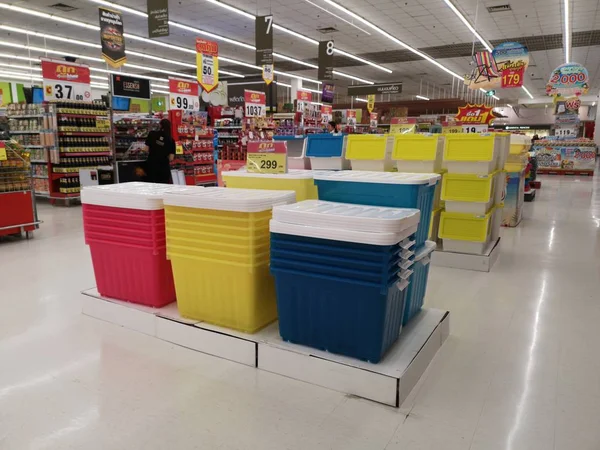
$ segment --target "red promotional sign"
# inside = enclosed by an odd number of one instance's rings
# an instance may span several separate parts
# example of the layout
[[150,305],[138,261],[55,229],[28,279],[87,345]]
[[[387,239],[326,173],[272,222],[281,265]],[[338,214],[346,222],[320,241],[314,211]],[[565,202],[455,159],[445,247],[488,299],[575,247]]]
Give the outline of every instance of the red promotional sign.
[[199,111],[199,87],[196,80],[189,80],[169,77],[170,105],[171,109],[179,109],[193,111]]
[[287,173],[287,145],[285,141],[268,141],[258,142],[254,141],[247,144],[247,171],[257,173],[269,173],[276,174]]
[[523,86],[524,78],[525,67],[521,67],[517,69],[506,69],[502,72],[501,83],[501,88],[515,88]]
[[495,118],[492,114],[492,107],[488,107],[482,104],[478,105],[467,104],[467,105],[463,107],[459,107],[459,111],[455,118],[457,121],[461,121],[464,125],[477,124],[489,124],[491,120]]
[[247,145],[247,153],[258,153],[281,154],[285,154],[287,151],[287,146],[285,141],[250,141]]
[[299,90],[297,92],[297,97],[296,95],[297,100],[309,102],[312,101],[312,96],[311,92]]
[[390,119],[390,124],[394,125],[395,124],[415,124],[417,123],[417,119],[413,117],[414,118],[404,117],[394,117]]
[[356,110],[347,110],[347,115],[346,113],[347,118],[355,118],[356,116]]
[[44,100],[48,101],[55,100],[78,100],[89,101],[92,99],[90,83],[91,80],[89,67],[85,65],[41,58],[42,75],[44,88]]
[[321,114],[326,114],[331,115],[332,113],[332,105],[321,105]]
[[193,80],[189,80],[169,77],[169,92],[172,94],[179,94],[195,96],[197,97],[199,94],[199,87],[197,82]]
[[246,90],[244,91],[245,105],[245,117],[264,117],[266,114],[266,94],[260,91]]
[[199,83],[206,92],[211,92],[217,87],[219,80],[218,46],[218,43],[200,38],[196,38],[196,51],[197,79]]

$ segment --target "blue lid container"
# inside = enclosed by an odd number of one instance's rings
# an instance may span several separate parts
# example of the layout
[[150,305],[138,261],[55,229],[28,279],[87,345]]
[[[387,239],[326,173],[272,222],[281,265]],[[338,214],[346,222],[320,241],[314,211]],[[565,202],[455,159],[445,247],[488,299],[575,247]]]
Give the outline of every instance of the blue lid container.
[[407,324],[412,318],[416,316],[423,306],[428,281],[430,256],[432,251],[436,248],[436,244],[431,241],[427,241],[423,247],[416,253],[414,263],[412,267],[413,273],[411,277],[409,286],[407,287],[406,302],[403,318],[403,326]]
[[311,134],[307,136],[307,141],[306,156],[311,157],[343,157],[344,136],[340,135],[339,136],[325,133],[321,134]]

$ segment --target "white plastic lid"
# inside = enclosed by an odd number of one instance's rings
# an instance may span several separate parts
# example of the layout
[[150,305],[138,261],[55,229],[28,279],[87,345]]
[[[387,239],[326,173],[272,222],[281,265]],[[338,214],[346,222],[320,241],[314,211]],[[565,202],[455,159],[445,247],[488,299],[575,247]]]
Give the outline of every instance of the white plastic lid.
[[399,233],[377,233],[361,231],[342,230],[337,228],[329,228],[303,225],[286,223],[275,220],[270,220],[270,231],[276,233],[339,241],[366,244],[385,246],[386,245],[395,245],[404,239],[417,231],[418,225],[409,228]]
[[357,171],[352,170],[350,171],[314,171],[314,180],[354,182],[375,183],[388,184],[419,185],[424,184],[433,185],[442,178],[439,174],[431,173],[411,173],[391,172]]
[[340,203],[317,200],[307,200],[289,205],[278,206],[273,209],[273,219],[282,222],[301,225],[313,226],[343,230],[364,231],[374,233],[386,232],[391,233],[398,233],[419,223],[420,213],[418,209],[382,207]]
[[[127,182],[129,183],[83,187],[81,194],[81,203],[87,204],[130,209],[147,210],[158,210],[163,209],[163,198],[166,192],[170,191],[177,192],[187,187],[177,186],[169,184],[163,184],[140,182]],[[205,189],[199,186],[198,189]]]
[[421,248],[416,252],[415,257],[415,261],[418,261],[428,256],[436,249],[437,245],[434,241],[425,241],[425,242]]
[[237,171],[226,171],[221,173],[223,177],[229,176],[240,177],[270,178],[293,179],[313,179],[313,171],[309,170],[294,169],[290,169],[288,173],[280,174],[267,174],[247,172],[245,169],[241,169]]
[[214,210],[244,212],[259,212],[269,210],[276,205],[281,205],[295,202],[295,191],[224,188],[218,187],[210,187],[202,189],[194,189],[191,186],[188,191],[172,192],[165,193],[164,200],[164,205]]

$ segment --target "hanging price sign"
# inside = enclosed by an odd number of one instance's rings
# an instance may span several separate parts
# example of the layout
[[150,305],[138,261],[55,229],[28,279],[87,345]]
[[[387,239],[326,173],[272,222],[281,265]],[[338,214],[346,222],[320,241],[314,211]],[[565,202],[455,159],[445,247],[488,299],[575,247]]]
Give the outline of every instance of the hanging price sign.
[[245,108],[245,117],[264,117],[266,114],[266,95],[264,92],[249,90],[244,90]]
[[219,82],[218,71],[219,66],[218,61],[218,43],[199,38],[196,38],[196,48],[197,56],[196,60],[197,64],[197,79],[200,85],[207,92],[211,92],[217,87]]
[[198,84],[196,81],[169,77],[170,107],[172,109],[177,109],[195,111],[199,111],[199,93]]
[[332,105],[327,105],[323,104],[322,106],[321,104],[321,122],[322,124],[326,124],[330,121],[331,121],[333,116],[332,113]]
[[275,65],[272,64],[268,65],[263,65],[262,68],[262,77],[266,84],[269,85],[274,79],[274,66]]
[[64,61],[56,61],[44,58],[41,58],[44,96],[44,101],[61,100],[67,100],[88,101],[92,101],[92,92],[90,84],[90,70],[88,66],[74,63],[68,63]]
[[506,69],[502,72],[501,83],[501,88],[515,88],[523,86],[524,79],[524,72],[526,68],[522,67],[518,69]]
[[347,110],[346,113],[346,124],[349,126],[356,126],[357,123],[356,112],[355,110]]
[[269,141],[267,142],[249,142],[247,148],[247,171],[254,173],[277,174],[287,173],[287,145],[285,141]]
[[7,160],[7,156],[6,147],[4,142],[0,142],[0,161],[5,161]]
[[371,112],[370,115],[370,128],[372,129],[376,129],[378,125],[378,113],[375,113]]

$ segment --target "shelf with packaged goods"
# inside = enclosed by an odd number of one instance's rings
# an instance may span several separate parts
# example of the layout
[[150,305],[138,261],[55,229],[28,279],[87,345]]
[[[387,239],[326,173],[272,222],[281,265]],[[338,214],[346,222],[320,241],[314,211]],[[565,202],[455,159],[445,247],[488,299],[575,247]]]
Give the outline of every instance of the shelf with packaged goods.
[[107,131],[96,131],[92,132],[80,131],[58,131],[58,135],[61,136],[85,137],[102,137],[106,136],[110,134],[110,130],[105,130]]
[[42,114],[35,114],[31,115],[8,115],[6,116],[10,119],[27,119],[42,118],[46,115]]
[[103,152],[60,152],[60,155],[66,157],[83,157],[88,156],[92,157],[97,156],[110,156],[113,154],[109,151],[105,151]]
[[46,164],[49,162],[45,160],[30,160],[30,163],[33,164]]
[[96,117],[100,117],[102,119],[107,119],[109,115],[105,114],[100,114],[97,112],[93,114],[86,114],[64,113],[60,113],[60,112],[56,114],[61,117],[72,118],[82,118],[87,119]]
[[12,130],[8,133],[16,135],[23,134],[38,134],[48,130],[39,129],[41,130],[36,130],[18,131],[12,131]]

